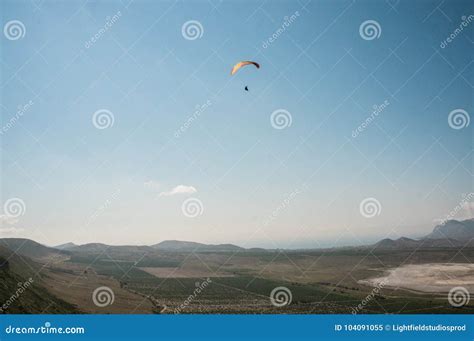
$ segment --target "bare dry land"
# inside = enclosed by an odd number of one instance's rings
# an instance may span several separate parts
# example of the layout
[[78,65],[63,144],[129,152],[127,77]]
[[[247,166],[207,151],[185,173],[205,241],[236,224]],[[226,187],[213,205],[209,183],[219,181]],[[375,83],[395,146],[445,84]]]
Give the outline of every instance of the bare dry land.
[[[474,290],[474,248],[465,248],[461,254],[455,249],[380,250],[358,249],[342,249],[287,251],[283,250],[226,252],[161,252],[148,249],[111,248],[104,250],[72,251],[63,257],[35,257],[28,259],[8,256],[8,251],[3,250],[4,258],[9,260],[9,265],[1,270],[11,283],[3,292],[4,300],[8,299],[19,280],[18,276],[34,278],[35,283],[57,299],[51,306],[51,297],[44,295],[45,300],[29,295],[28,307],[18,299],[16,312],[27,311],[41,313],[55,312],[104,313],[132,314],[137,313],[238,313],[242,314],[267,313],[310,313],[314,314],[349,313],[373,292],[374,287],[384,281],[385,285],[363,308],[359,313],[474,313],[473,301],[461,307],[454,307],[449,304],[446,291],[455,286],[464,286],[470,291]],[[113,303],[99,307],[92,299],[94,290],[100,287],[108,287],[113,293]],[[270,299],[272,291],[279,287],[286,287],[292,295],[287,305],[275,306]],[[205,286],[201,285],[206,281],[210,282]]]
[[383,287],[402,288],[421,292],[440,293],[449,292],[454,286],[462,286],[471,292],[474,290],[474,264],[466,263],[427,263],[425,264],[410,264],[395,268],[386,270],[386,274],[384,276],[361,280],[360,279],[359,283],[378,287],[383,286]]

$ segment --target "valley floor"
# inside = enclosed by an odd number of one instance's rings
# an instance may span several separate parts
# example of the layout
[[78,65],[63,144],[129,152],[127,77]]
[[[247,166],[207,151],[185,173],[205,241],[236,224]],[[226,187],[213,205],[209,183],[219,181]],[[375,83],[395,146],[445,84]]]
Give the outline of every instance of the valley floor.
[[[56,310],[40,306],[28,312],[41,313],[53,313],[58,312],[142,314],[147,313],[234,313],[243,314],[266,313],[326,314],[335,313],[474,313],[474,304],[468,300],[463,306],[455,307],[448,302],[448,287],[464,286],[472,292],[474,249],[464,249],[462,254],[453,249],[390,250],[378,251],[365,249],[313,251],[211,252],[205,253],[140,252],[123,253],[112,249],[105,252],[73,253],[68,257],[49,263],[45,257],[34,260],[33,269],[22,274],[23,278],[29,275],[35,280],[35,284],[58,301],[52,307],[63,301],[62,309]],[[113,300],[104,305],[98,304],[93,298],[95,290],[104,287],[112,292]],[[23,304],[21,295],[5,312],[11,312]],[[0,277],[23,266],[16,261],[17,265],[9,270],[0,270]],[[1,302],[8,299],[8,290],[2,290]],[[34,297],[27,298],[34,301]]]

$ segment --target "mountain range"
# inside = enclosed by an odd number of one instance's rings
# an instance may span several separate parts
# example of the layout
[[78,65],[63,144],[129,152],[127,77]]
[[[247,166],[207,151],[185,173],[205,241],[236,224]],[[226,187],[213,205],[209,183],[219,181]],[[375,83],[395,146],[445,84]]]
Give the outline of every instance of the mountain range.
[[[38,258],[49,257],[54,254],[57,257],[66,256],[75,252],[86,252],[99,253],[107,250],[121,253],[126,252],[180,252],[184,253],[191,252],[234,252],[257,251],[265,251],[265,249],[256,248],[248,249],[232,244],[206,244],[188,241],[168,240],[155,244],[149,246],[145,245],[124,245],[114,246],[98,243],[91,243],[80,245],[69,243],[59,245],[52,247],[45,246],[31,240],[19,238],[4,238],[0,240],[0,246],[3,246],[20,254],[32,258]],[[431,248],[474,247],[474,219],[462,220],[464,221],[449,220],[439,225],[435,226],[431,233],[422,238],[414,239],[403,237],[396,239],[384,239],[374,244],[364,246],[368,248],[387,249]]]
[[449,220],[434,227],[433,231],[424,237],[419,239],[412,239],[405,237],[393,240],[388,238],[380,241],[370,246],[377,249],[399,249],[432,248],[447,248],[474,247],[474,219],[462,220],[464,221]]

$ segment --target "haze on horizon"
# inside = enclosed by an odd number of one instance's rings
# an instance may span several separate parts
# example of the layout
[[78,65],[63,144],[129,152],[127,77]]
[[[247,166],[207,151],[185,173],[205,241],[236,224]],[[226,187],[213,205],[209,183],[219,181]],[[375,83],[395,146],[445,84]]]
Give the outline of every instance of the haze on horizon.
[[[18,41],[1,36],[1,199],[2,207],[0,237],[26,237],[50,246],[63,243],[152,244],[171,239],[217,244],[230,243],[245,247],[290,248],[361,244],[387,237],[417,237],[429,233],[435,225],[446,218],[463,219],[474,218],[473,143],[472,123],[456,130],[449,121],[450,113],[459,109],[472,116],[474,73],[472,47],[474,23],[443,48],[439,45],[460,25],[468,1],[455,1],[437,11],[433,2],[399,1],[395,6],[385,2],[322,1],[270,2],[199,1],[186,3],[173,1],[147,2],[138,0],[129,3],[76,1],[61,5],[50,1],[37,5],[24,1],[2,1],[0,13],[2,25],[11,20],[21,20],[27,33]],[[373,39],[363,39],[360,24],[373,19],[380,25],[380,35]],[[230,78],[230,70],[237,61],[250,59],[260,62],[261,69],[245,69]],[[198,37],[186,38],[183,28],[190,21],[200,22]],[[9,199],[19,199],[20,214],[5,212]],[[287,118],[283,129],[271,118],[274,112]],[[287,17],[293,20],[273,42],[268,41],[284,24]],[[12,125],[10,120],[27,104],[27,108]],[[109,122],[96,121],[97,115],[105,115]],[[115,17],[114,22],[104,32],[103,27]],[[358,130],[370,116],[373,120]]]

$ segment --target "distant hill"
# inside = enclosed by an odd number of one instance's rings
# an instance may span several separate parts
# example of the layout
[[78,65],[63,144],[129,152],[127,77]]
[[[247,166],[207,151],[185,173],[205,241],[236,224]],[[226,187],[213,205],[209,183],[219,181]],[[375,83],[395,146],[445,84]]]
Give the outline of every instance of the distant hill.
[[[231,244],[220,244],[216,245],[185,241],[168,240],[150,246],[142,245],[110,245],[99,243],[90,243],[81,245],[77,245],[73,243],[62,244],[54,247],[54,249],[61,250],[65,250],[72,253],[84,252],[89,253],[105,253],[110,254],[127,253],[160,252],[158,251],[177,252],[233,252],[247,249]],[[264,251],[264,249],[249,249],[249,251]]]
[[474,239],[474,219],[463,220],[465,221],[449,220],[444,223],[435,227],[432,233],[428,234],[425,238],[430,239],[452,239],[460,241],[467,242],[472,239]]
[[185,241],[168,240],[151,246],[155,249],[163,251],[188,252],[233,252],[246,250],[244,248],[231,244],[220,244],[216,245]]
[[[153,253],[162,251],[169,252],[236,252],[240,251],[253,252],[258,252],[273,251],[260,248],[248,249],[232,244],[206,244],[188,241],[168,240],[150,246],[142,245],[108,245],[100,243],[90,243],[81,245],[77,245],[71,242],[59,245],[52,248],[45,246],[28,239],[10,238],[0,239],[0,246],[3,245],[13,250],[17,253],[34,259],[45,258],[53,256],[67,256],[73,254],[77,256],[80,253],[104,254],[113,255]],[[395,240],[387,238],[371,245],[363,246],[361,248],[392,249],[439,248],[464,247],[474,247],[474,219],[469,219],[463,221],[451,220],[435,227],[431,233],[424,237],[419,239],[414,239],[403,237]]]
[[381,249],[379,248],[386,249],[399,249],[414,248],[419,246],[420,242],[419,241],[404,237],[401,237],[401,238],[394,240],[387,238],[380,241],[373,245],[375,249],[376,248]]
[[110,245],[98,243],[87,243],[89,244],[76,245],[67,249],[68,251],[75,252],[101,253],[105,252],[110,253],[122,253],[151,252],[156,250],[150,246],[130,245]]
[[472,247],[474,246],[474,219],[464,220],[465,221],[450,220],[442,224],[435,227],[431,233],[424,237],[417,240],[404,237],[395,240],[391,239],[384,239],[370,246],[377,249],[403,249],[426,248],[440,248],[463,247],[467,246]]
[[[416,240],[404,237],[400,238],[395,240],[391,239],[384,239],[371,246],[372,248],[379,249],[389,249],[393,250],[402,249],[429,248],[443,248],[462,247],[468,245],[457,240],[445,238],[443,239],[424,239]],[[473,246],[472,242],[469,246]]]
[[109,246],[105,244],[99,243],[89,243],[81,245],[77,245],[72,243],[68,243],[65,245],[69,244],[73,244],[75,246],[70,245],[67,250],[70,251],[75,251],[94,252],[101,252],[108,248]]
[[53,248],[60,250],[67,250],[77,247],[77,245],[73,243],[69,242],[70,243],[60,244],[62,245],[53,246]]
[[45,246],[34,241],[28,239],[18,238],[2,238],[0,241],[0,246],[3,246],[8,249],[19,255],[25,256],[34,259],[45,259],[53,257],[66,257],[70,254],[66,251],[57,249]]

